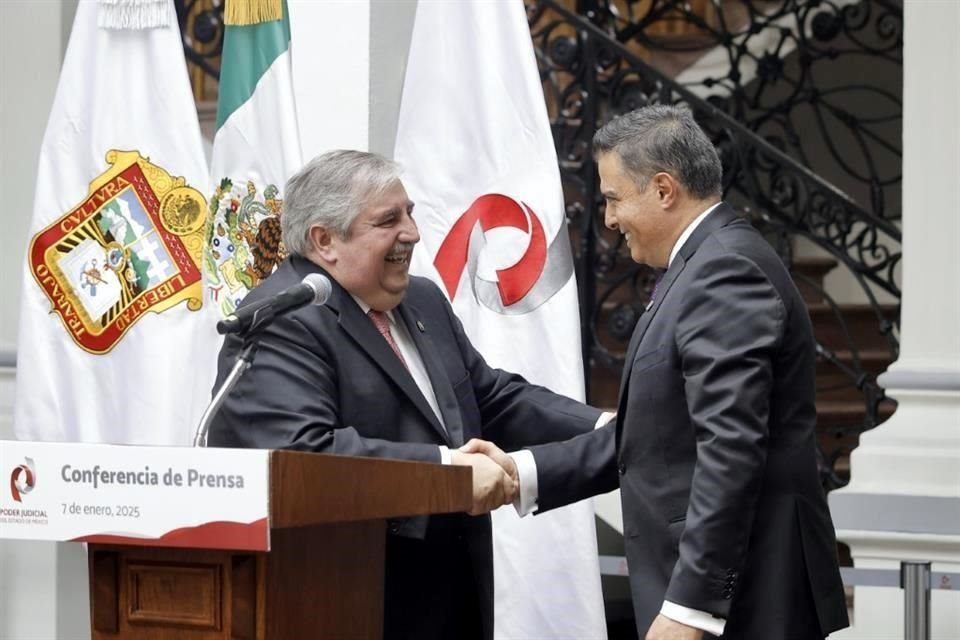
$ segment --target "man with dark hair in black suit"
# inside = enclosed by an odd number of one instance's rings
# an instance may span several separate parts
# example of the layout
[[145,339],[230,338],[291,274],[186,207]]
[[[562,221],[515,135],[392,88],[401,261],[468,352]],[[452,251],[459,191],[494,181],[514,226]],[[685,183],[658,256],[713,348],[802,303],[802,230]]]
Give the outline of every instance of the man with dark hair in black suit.
[[[815,344],[807,308],[779,257],[757,231],[721,200],[721,163],[713,145],[685,107],[651,106],[626,114],[603,127],[594,138],[607,226],[621,232],[634,261],[665,270],[649,308],[639,319],[627,351],[616,423],[565,442],[532,447],[540,512],[620,486],[626,553],[638,631],[649,640],[693,640],[714,635],[736,640],[815,640],[848,625],[832,522],[818,478],[815,451]],[[511,460],[490,443],[472,442],[468,450],[488,453],[509,469]]]

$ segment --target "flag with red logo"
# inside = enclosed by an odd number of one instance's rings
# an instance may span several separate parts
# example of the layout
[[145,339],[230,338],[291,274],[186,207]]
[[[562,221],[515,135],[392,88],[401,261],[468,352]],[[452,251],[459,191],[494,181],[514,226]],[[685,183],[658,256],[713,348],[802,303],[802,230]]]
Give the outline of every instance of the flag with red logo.
[[[577,290],[567,232],[558,164],[522,0],[506,2],[422,2],[418,4],[400,111],[395,157],[404,167],[404,184],[416,205],[415,214],[422,240],[413,257],[412,272],[430,277],[447,293],[471,340],[491,365],[520,373],[530,381],[582,401],[584,396]],[[495,633],[497,638],[605,638],[594,517],[591,502],[587,501],[542,515],[520,519],[510,506],[494,512],[495,600]]]

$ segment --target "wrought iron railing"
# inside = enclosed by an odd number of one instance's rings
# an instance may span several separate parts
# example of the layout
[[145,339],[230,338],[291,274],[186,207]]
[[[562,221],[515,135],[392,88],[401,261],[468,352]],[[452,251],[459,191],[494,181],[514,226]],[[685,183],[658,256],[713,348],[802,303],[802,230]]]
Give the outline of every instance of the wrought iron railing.
[[223,14],[224,10],[224,0],[174,0],[175,7],[184,46],[184,51],[195,99],[199,103],[203,101],[216,100],[224,32]]
[[[839,6],[825,2],[701,2],[699,14],[686,3],[667,1],[627,2],[579,1],[576,12],[559,0],[527,0],[528,15],[560,161],[580,284],[584,358],[589,367],[588,392],[591,401],[604,405],[615,401],[616,383],[629,335],[651,293],[654,277],[651,269],[633,264],[622,245],[622,238],[603,226],[602,206],[591,149],[592,134],[613,116],[646,104],[685,102],[717,145],[724,165],[724,194],[767,235],[789,265],[796,238],[805,238],[828,254],[849,273],[876,319],[865,341],[863,323],[848,326],[848,314],[814,282],[821,295],[812,305],[840,326],[819,344],[821,360],[837,369],[858,392],[864,415],[830,425],[838,442],[882,421],[884,395],[860,354],[884,346],[890,362],[897,357],[896,329],[899,313],[900,229],[877,211],[884,199],[871,190],[870,211],[804,163],[813,146],[796,129],[790,113],[801,101],[800,94],[817,92],[809,73],[819,60],[843,55],[830,50],[831,37],[850,36],[878,5],[895,14],[884,2]],[[726,77],[699,76],[696,86],[685,85],[645,61],[650,48],[709,51],[713,44],[731,55],[755,56],[757,71],[751,83],[745,80],[738,64],[728,64]],[[765,29],[776,29],[781,41],[794,38],[794,53],[806,75],[791,95],[766,109],[760,100],[774,60],[750,52],[749,38],[762,36]],[[830,488],[844,482],[835,466],[849,450],[848,444],[825,453],[824,483]],[[739,32],[724,33],[723,7],[740,6]],[[655,28],[659,21],[686,21],[687,30]],[[850,130],[867,137],[867,124],[850,117]],[[697,89],[726,87],[724,95],[704,98]],[[876,52],[880,58],[900,59],[894,46]],[[788,15],[800,25],[795,33],[781,25]],[[854,174],[870,162],[848,162]],[[872,173],[868,180],[877,185],[886,180]],[[828,142],[822,145],[829,155],[838,149]],[[778,59],[776,66],[785,67],[793,62]],[[898,107],[889,119],[900,119]]]
[[577,12],[601,28],[612,39],[622,43],[700,97],[709,101],[804,165],[818,167],[818,173],[865,204],[877,216],[890,219],[900,218],[902,79],[902,6],[897,0],[577,0],[564,5],[577,7]]

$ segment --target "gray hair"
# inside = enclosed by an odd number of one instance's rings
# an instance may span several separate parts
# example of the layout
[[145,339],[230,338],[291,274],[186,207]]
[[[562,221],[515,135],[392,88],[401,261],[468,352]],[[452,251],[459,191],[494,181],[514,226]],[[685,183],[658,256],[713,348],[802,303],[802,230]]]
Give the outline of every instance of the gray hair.
[[369,198],[377,196],[400,179],[400,165],[378,154],[352,150],[336,150],[322,154],[309,162],[286,182],[281,220],[281,230],[283,243],[290,254],[306,255],[310,247],[308,235],[310,227],[317,225],[324,227],[343,238],[347,238],[349,227]]
[[636,180],[641,190],[657,172],[665,172],[674,177],[694,198],[703,199],[722,194],[722,165],[717,151],[710,140],[694,119],[691,110],[684,105],[649,105],[614,118],[595,133],[593,140],[593,152],[595,157],[614,151],[620,158],[624,167]]

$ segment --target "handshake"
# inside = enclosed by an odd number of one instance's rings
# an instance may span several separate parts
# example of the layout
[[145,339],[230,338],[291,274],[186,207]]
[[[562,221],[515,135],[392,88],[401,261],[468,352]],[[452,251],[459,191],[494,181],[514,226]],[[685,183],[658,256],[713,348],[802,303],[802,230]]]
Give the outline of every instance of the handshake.
[[451,451],[451,463],[455,465],[468,466],[472,467],[473,495],[473,505],[468,514],[473,515],[482,515],[502,506],[513,503],[519,492],[519,480],[517,467],[512,458],[491,442],[478,439],[472,439],[459,449]]

